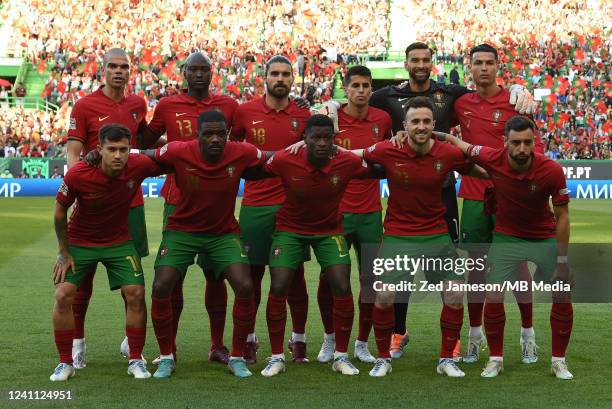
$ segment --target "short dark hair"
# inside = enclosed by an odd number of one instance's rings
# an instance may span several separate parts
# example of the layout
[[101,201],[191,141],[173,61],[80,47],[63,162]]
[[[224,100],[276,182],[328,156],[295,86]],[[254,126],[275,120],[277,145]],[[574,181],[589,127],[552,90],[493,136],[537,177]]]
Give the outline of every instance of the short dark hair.
[[407,47],[405,51],[405,55],[406,59],[408,59],[409,53],[413,50],[422,49],[429,50],[429,51],[432,57],[433,55],[433,50],[426,44],[422,42],[413,42]]
[[124,139],[128,139],[128,142],[130,142],[132,137],[131,133],[129,129],[123,125],[114,123],[104,125],[100,128],[98,136],[100,145],[104,145],[103,144],[108,141],[113,142],[118,142]]
[[520,115],[516,115],[508,120],[505,125],[504,131],[505,137],[509,136],[510,131],[520,132],[529,129],[531,129],[535,136],[536,127],[533,121],[529,118],[525,116]]
[[412,98],[408,100],[408,102],[405,107],[405,113],[407,113],[410,108],[414,109],[421,108],[427,108],[433,112],[433,105],[431,101],[428,97],[422,96],[418,96]]
[[474,54],[478,52],[485,52],[494,54],[495,59],[497,62],[498,58],[498,54],[497,49],[492,46],[488,44],[484,43],[476,46],[472,48],[471,49],[469,53],[470,57],[470,61],[471,60]]
[[217,122],[223,122],[227,124],[226,118],[223,112],[216,110],[211,110],[203,112],[199,115],[198,120],[198,130],[202,129],[202,123]]
[[334,126],[332,119],[325,115],[319,114],[315,114],[310,117],[306,123],[305,130],[305,134],[310,129],[314,127],[330,127],[333,133]]
[[[280,63],[289,65],[290,68],[292,68],[292,64],[290,60],[286,57],[282,55],[276,55],[272,57],[266,62],[265,69],[265,76],[267,76],[271,65],[275,63]],[[291,69],[291,72],[293,76],[293,69]]]
[[349,68],[345,75],[343,79],[343,85],[347,87],[350,83],[352,76],[359,76],[368,77],[372,81],[372,74],[370,69],[365,66],[361,65],[356,65]]

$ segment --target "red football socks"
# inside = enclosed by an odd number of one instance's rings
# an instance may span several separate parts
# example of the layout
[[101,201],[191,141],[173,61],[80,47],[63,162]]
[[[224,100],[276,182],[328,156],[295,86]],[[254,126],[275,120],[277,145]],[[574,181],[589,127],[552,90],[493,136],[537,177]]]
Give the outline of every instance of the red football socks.
[[174,337],[172,315],[172,306],[169,296],[168,298],[160,299],[152,297],[152,304],[151,313],[154,330],[160,349],[160,353],[163,355],[170,355],[173,351],[173,343]]
[[463,321],[464,308],[454,309],[444,304],[440,317],[441,337],[441,347],[440,358],[452,358],[455,346],[460,337],[460,334]]
[[95,271],[94,271],[89,274],[86,274],[83,278],[76,293],[75,294],[72,308],[75,326],[74,331],[74,339],[81,339],[85,337],[84,324],[89,302],[92,294]]
[[224,341],[223,341],[227,307],[227,288],[224,280],[212,281],[214,280],[206,280],[205,297],[205,306],[209,316],[211,336],[211,350],[220,348],[224,346]]
[[505,308],[503,303],[492,303],[486,302],[484,310],[484,325],[486,336],[490,351],[490,356],[503,357],[504,328],[505,326]]
[[130,327],[126,326],[125,331],[128,338],[128,342],[130,351],[130,360],[135,359],[141,359],[142,355],[142,351],[145,343],[146,335],[146,328],[140,328]]
[[366,303],[362,302],[362,295],[360,290],[358,303],[359,309],[358,332],[357,340],[364,342],[367,342],[372,328],[373,322],[373,318],[372,318],[374,303]]
[[334,329],[336,340],[336,351],[340,353],[347,353],[354,317],[354,306],[352,293],[346,296],[333,296],[333,317]]
[[319,280],[317,295],[317,299],[319,307],[321,318],[324,328],[325,334],[330,334],[334,332],[333,313],[333,299],[331,289],[329,285],[325,279],[320,275]]
[[236,297],[234,301],[233,312],[233,325],[232,346],[231,357],[242,357],[244,353],[244,349],[247,337],[251,328],[252,328],[255,315],[254,317],[253,297],[245,298],[240,298]]
[[180,318],[182,311],[184,303],[183,296],[183,282],[184,281],[180,280],[176,282],[171,295],[172,312],[173,336],[173,352],[176,352],[176,339]]
[[369,304],[373,306],[372,311],[372,319],[376,343],[377,345],[379,358],[390,358],[390,347],[393,329],[394,329],[394,310],[392,306],[384,309],[382,309],[375,305]]
[[301,263],[294,276],[293,281],[289,289],[288,295],[287,299],[291,313],[293,332],[297,334],[304,334],[307,319],[308,309],[308,296],[304,273],[304,267]]
[[550,321],[552,336],[552,356],[558,358],[565,357],[571,334],[573,323],[573,307],[571,303],[553,303],[551,308]]
[[59,353],[60,362],[70,364],[72,365],[73,361],[72,356],[72,348],[74,332],[74,329],[69,329],[67,330],[54,330],[54,338],[56,346]]
[[272,354],[282,354],[284,351],[284,336],[287,316],[286,313],[286,297],[277,297],[269,293],[266,311],[266,317],[270,341]]

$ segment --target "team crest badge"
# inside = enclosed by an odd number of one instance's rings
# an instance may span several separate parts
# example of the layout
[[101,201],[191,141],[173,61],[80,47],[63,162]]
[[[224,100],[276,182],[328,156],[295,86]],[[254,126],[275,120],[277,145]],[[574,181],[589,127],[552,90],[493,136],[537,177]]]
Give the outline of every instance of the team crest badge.
[[168,248],[169,247],[165,246],[160,249],[160,257],[164,257],[168,252]]
[[127,185],[128,189],[132,190],[134,186],[135,183],[133,179],[129,179],[127,183]]
[[62,182],[61,186],[60,184],[59,192],[63,194],[64,196],[68,196],[69,189],[65,182]]
[[277,247],[275,248],[274,248],[273,252],[273,256],[275,257],[279,257],[281,255],[282,249],[281,247]]
[[340,180],[339,176],[337,175],[333,175],[330,180],[333,186],[336,187],[338,184]]
[[292,118],[290,122],[292,132],[296,132],[298,128],[299,123],[297,118]]
[[373,137],[376,141],[377,140],[379,139],[379,129],[378,124],[374,124],[372,127],[372,131]]
[[440,160],[436,160],[434,163],[434,168],[436,171],[436,173],[440,173],[442,171],[443,165],[441,161]]
[[438,91],[433,94],[434,103],[439,106],[441,107],[444,105],[443,101],[443,97],[444,95],[442,91]]
[[493,112],[493,118],[494,122],[498,123],[502,116],[502,112],[499,110],[497,110]]
[[131,112],[131,115],[134,121],[137,121],[137,112]]
[[529,189],[531,193],[535,193],[538,189],[538,187],[534,182],[530,182],[529,185]]
[[226,171],[229,177],[233,177],[235,172],[235,167],[233,166],[228,166],[226,169]]

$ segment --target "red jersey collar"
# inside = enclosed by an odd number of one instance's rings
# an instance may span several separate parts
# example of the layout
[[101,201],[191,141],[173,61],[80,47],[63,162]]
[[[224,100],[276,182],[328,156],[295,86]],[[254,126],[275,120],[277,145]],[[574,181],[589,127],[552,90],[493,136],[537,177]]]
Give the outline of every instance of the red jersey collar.
[[332,162],[337,155],[337,154],[333,155],[327,163],[323,167],[319,168],[314,167],[309,161],[307,154],[307,149],[305,148],[300,151],[301,153],[301,158],[303,162],[304,162],[309,173],[313,174],[319,172],[327,174],[331,171],[332,166]]
[[507,93],[508,95],[508,92],[504,87],[500,85],[500,91],[496,94],[488,98],[485,98],[481,97],[476,91],[474,94],[477,100],[481,102],[485,102],[491,104],[493,104],[500,101],[501,100],[503,102],[507,102],[508,98]]
[[504,147],[503,156],[503,160],[505,165],[509,168],[512,173],[518,180],[531,179],[534,175],[536,170],[540,165],[542,159],[539,155],[532,151],[532,161],[531,165],[529,169],[523,172],[518,172],[512,168],[509,162],[509,158],[508,149]]
[[110,104],[120,104],[124,102],[126,100],[127,96],[125,93],[120,101],[116,101],[108,97],[103,91],[104,85],[97,89],[94,94],[97,94],[98,97],[102,98]]
[[268,114],[272,112],[277,113],[284,113],[288,115],[289,115],[294,112],[294,111],[297,106],[294,101],[290,100],[289,99],[289,104],[283,109],[279,111],[277,111],[274,109],[268,106],[265,100],[265,96],[260,98],[261,104],[265,113]]
[[344,108],[349,104],[342,104],[338,111],[338,116],[344,117],[343,118],[347,123],[352,124],[356,122],[374,122],[375,120],[373,116],[373,110],[368,107],[368,109],[366,117],[362,120],[352,116],[348,114],[344,111]]
[[429,156],[433,156],[435,157],[439,149],[441,142],[440,142],[435,139],[434,138],[434,142],[431,148],[428,152],[423,155],[420,155],[416,153],[408,143],[401,149],[411,158],[423,157],[429,155]]

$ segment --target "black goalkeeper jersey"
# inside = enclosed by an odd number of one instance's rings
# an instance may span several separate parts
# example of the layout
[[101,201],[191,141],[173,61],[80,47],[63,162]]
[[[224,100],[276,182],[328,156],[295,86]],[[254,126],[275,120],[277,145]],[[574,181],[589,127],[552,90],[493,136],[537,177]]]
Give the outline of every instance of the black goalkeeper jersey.
[[385,110],[392,117],[392,128],[394,134],[404,129],[403,124],[405,117],[405,106],[411,98],[419,96],[425,96],[431,99],[434,109],[435,131],[449,133],[450,129],[458,124],[453,108],[455,100],[471,91],[465,87],[453,84],[446,85],[430,80],[430,89],[424,92],[412,92],[407,84],[402,88],[395,86],[387,86],[376,91],[372,95],[368,105]]

